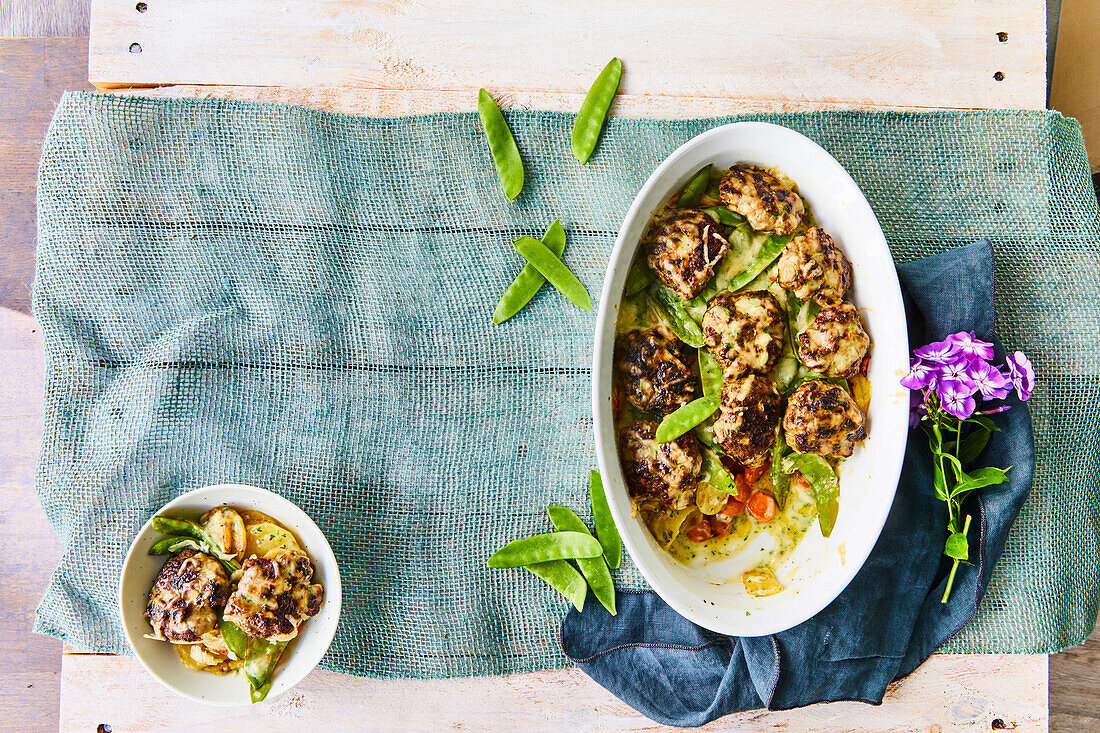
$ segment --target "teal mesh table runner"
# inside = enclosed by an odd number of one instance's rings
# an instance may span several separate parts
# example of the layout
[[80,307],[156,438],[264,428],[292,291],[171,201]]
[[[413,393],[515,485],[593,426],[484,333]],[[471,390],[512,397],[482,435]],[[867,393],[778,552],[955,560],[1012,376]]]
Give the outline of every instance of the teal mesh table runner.
[[[339,555],[345,591],[341,625],[324,666],[361,675],[435,677],[516,672],[565,665],[557,639],[564,602],[524,571],[489,571],[484,558],[509,539],[548,530],[546,504],[587,508],[587,472],[593,465],[589,372],[594,315],[578,311],[546,287],[521,314],[500,327],[490,324],[495,302],[523,264],[509,243],[520,234],[537,236],[558,217],[569,234],[565,258],[593,294],[598,293],[617,228],[644,179],[679,143],[733,118],[689,121],[612,119],[591,162],[581,168],[569,152],[571,116],[533,111],[507,114],[526,163],[527,184],[515,205],[503,199],[476,115],[437,115],[391,119],[356,118],[282,106],[73,94],[63,98],[46,141],[39,179],[39,244],[34,303],[46,344],[45,429],[36,490],[65,550],[36,616],[36,629],[97,652],[127,652],[114,602],[121,560],[138,527],[173,496],[208,483],[243,482],[274,489],[314,517]],[[899,262],[990,237],[997,257],[997,331],[1010,349],[1024,349],[1035,362],[1040,385],[1031,402],[1038,454],[1033,492],[1016,525],[979,614],[942,652],[1049,652],[1081,641],[1096,620],[1100,554],[1100,224],[1078,124],[1048,112],[824,113],[748,116],[787,125],[818,141],[845,165],[868,196]],[[645,586],[629,560],[618,575],[621,588]]]

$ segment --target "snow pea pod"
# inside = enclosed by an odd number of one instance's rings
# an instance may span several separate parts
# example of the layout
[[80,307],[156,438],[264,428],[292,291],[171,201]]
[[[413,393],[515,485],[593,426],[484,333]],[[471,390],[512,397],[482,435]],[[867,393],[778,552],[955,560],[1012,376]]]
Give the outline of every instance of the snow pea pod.
[[620,84],[623,67],[622,61],[615,56],[604,68],[597,77],[588,92],[577,115],[571,134],[571,145],[574,156],[582,165],[586,163],[593,153],[603,128],[609,110]]
[[783,427],[780,424],[771,452],[771,476],[773,487],[773,494],[780,510],[784,507],[789,489],[790,479],[790,472],[783,470],[783,459],[789,449],[785,442]]
[[242,630],[235,624],[224,619],[219,622],[219,630],[224,641],[228,649],[233,652],[236,657],[243,660],[248,657],[251,640],[251,637]]
[[754,280],[772,264],[779,256],[788,242],[792,239],[792,235],[782,236],[770,235],[758,254],[749,264],[744,271],[733,277],[726,286],[729,291],[734,292],[747,285]]
[[711,352],[703,347],[697,350],[698,365],[703,394],[709,395],[721,393],[723,375],[721,367]]
[[591,509],[598,539],[603,549],[604,558],[611,569],[616,569],[620,567],[622,559],[622,542],[608,504],[600,473],[594,470],[590,472],[589,488]]
[[745,221],[743,216],[724,206],[708,206],[701,209],[719,223],[725,226],[734,227],[739,225]]
[[151,525],[153,529],[162,534],[194,538],[203,547],[200,551],[214,556],[223,563],[230,575],[240,569],[240,564],[235,560],[235,555],[224,552],[218,543],[214,541],[200,525],[190,520],[163,516],[155,516],[152,520]]
[[514,248],[529,262],[566,298],[583,310],[592,311],[592,301],[584,286],[562,261],[542,243],[530,237],[521,237],[513,243]]
[[577,570],[565,560],[555,560],[545,562],[529,564],[522,567],[545,582],[574,605],[579,612],[583,609],[588,587],[585,580]]
[[677,206],[688,208],[695,207],[699,202],[702,196],[705,192],[710,179],[710,172],[711,166],[708,164],[694,175],[685,186],[681,193],[677,202]]
[[681,341],[694,348],[701,348],[705,343],[703,332],[696,321],[691,317],[678,297],[662,286],[655,284],[648,291],[653,297],[654,304],[664,316],[670,328]]
[[257,703],[263,700],[269,692],[271,685],[271,678],[276,667],[288,642],[279,642],[273,643],[257,638],[253,638],[249,655],[244,666],[245,673],[250,685],[250,698],[252,703]]
[[711,394],[696,399],[682,406],[672,413],[666,416],[659,425],[655,435],[655,440],[659,443],[666,443],[676,439],[712,415],[719,408],[720,396],[716,394]]
[[197,541],[189,537],[171,536],[160,539],[149,548],[148,554],[152,556],[175,554],[185,549],[190,549],[200,552],[206,553],[204,546]]
[[[546,280],[531,263],[527,263],[522,269],[497,303],[493,316],[493,324],[500,324],[517,314],[539,291]],[[556,218],[543,235],[541,242],[559,258],[563,255],[566,242],[566,233]]]
[[553,532],[524,538],[513,541],[501,548],[488,559],[487,563],[490,568],[502,568],[517,567],[555,560],[572,559],[586,557],[597,557],[602,554],[603,549],[599,542],[589,534],[574,532]]
[[823,537],[829,537],[837,519],[839,507],[839,483],[834,470],[823,457],[811,454],[796,454],[783,459],[783,469],[791,473],[797,471],[803,475],[813,488],[817,505],[819,523]]
[[497,104],[483,87],[478,93],[478,111],[481,122],[497,171],[502,191],[509,201],[514,201],[522,189],[524,181],[524,168],[516,142]]
[[643,290],[655,281],[656,277],[653,271],[648,265],[645,258],[636,258],[632,264],[627,276],[626,282],[624,288],[624,296],[629,297],[635,295]]
[[700,480],[710,484],[724,493],[732,495],[737,495],[737,489],[733,478],[722,464],[718,455],[708,448],[704,448],[702,452],[702,468],[700,476]]
[[[579,558],[575,560],[578,568],[597,599],[612,616],[616,615],[615,588],[608,564],[602,556],[594,558]],[[551,522],[558,531],[571,531],[591,534],[589,529],[575,512],[564,506],[551,506],[546,509]]]

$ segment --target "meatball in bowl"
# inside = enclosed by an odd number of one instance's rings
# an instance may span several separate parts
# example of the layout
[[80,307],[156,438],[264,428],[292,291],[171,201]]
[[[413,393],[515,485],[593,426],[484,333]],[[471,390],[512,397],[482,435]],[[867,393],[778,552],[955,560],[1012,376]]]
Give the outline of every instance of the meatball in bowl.
[[[340,573],[333,551],[320,529],[299,507],[277,494],[257,487],[231,484],[199,488],[166,504],[140,528],[124,560],[119,587],[119,609],[128,643],[146,671],[172,691],[201,703],[226,706],[250,704],[255,699],[241,658],[233,653],[234,639],[223,633],[227,619],[249,637],[277,652],[264,694],[269,700],[296,685],[317,666],[333,639],[339,621],[341,601]],[[216,550],[204,542],[168,537],[155,519],[169,517],[204,528]],[[238,526],[217,521],[221,515],[235,517]],[[248,518],[247,530],[238,513]],[[252,534],[253,528],[269,530]]]

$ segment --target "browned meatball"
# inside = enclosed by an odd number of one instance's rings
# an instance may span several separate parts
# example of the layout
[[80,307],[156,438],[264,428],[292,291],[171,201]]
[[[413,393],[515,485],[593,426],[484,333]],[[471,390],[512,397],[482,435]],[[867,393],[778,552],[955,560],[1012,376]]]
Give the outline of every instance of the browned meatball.
[[845,300],[822,308],[813,321],[797,338],[797,354],[807,366],[826,376],[845,378],[855,375],[870,346],[870,339],[863,327],[856,308]]
[[205,633],[216,631],[220,616],[229,596],[229,580],[221,563],[213,557],[187,548],[163,564],[151,588],[145,613],[157,638],[176,643],[197,643]]
[[811,380],[801,384],[789,398],[783,421],[787,444],[797,453],[810,453],[831,457],[846,458],[851,456],[855,446],[865,438],[865,417],[847,391],[840,386],[820,380]]
[[244,562],[238,587],[230,597],[225,610],[225,619],[232,622],[249,635],[273,642],[289,641],[297,636],[303,623],[318,613],[324,597],[323,586],[311,584],[314,570],[310,559],[298,548],[289,548],[272,557],[252,557]]
[[734,379],[750,372],[766,372],[771,369],[782,350],[785,327],[783,312],[774,297],[768,291],[751,291],[738,294],[727,292],[720,293],[711,301],[701,323],[707,345],[723,368],[725,379]]
[[758,466],[765,462],[776,435],[781,412],[780,397],[774,385],[768,377],[757,374],[749,374],[743,377],[725,382],[722,388],[720,417],[714,422],[713,429],[716,440],[726,453],[744,467]]
[[648,252],[648,263],[662,283],[674,291],[684,300],[690,300],[699,294],[714,275],[714,268],[727,252],[728,243],[721,235],[718,224],[701,210],[685,209],[676,212],[656,226]]
[[841,300],[851,285],[851,268],[850,264],[833,239],[820,228],[815,227],[796,237],[788,243],[779,257],[776,282],[802,300],[814,297],[823,304]]
[[794,232],[800,224],[805,211],[804,203],[798,194],[784,186],[775,176],[760,170],[734,165],[723,178],[719,187],[720,199],[732,210],[744,216],[756,231],[771,231],[779,235],[785,235]]
[[689,357],[685,345],[666,327],[659,326],[650,329],[629,331],[620,341],[618,366],[626,396],[632,405],[642,412],[670,413],[695,398],[697,381],[691,370]]
[[673,510],[684,509],[692,503],[702,463],[698,441],[690,431],[676,440],[661,444],[656,442],[655,435],[658,424],[650,420],[638,420],[624,430],[620,438],[621,459],[625,476],[631,495],[640,499],[653,499]]

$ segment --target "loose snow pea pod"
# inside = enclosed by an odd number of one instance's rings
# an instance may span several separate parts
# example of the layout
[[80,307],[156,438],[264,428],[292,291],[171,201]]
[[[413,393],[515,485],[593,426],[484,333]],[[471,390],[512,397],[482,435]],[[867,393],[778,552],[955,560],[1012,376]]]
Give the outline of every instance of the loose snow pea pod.
[[722,383],[722,368],[710,351],[701,347],[697,352],[698,363],[703,394],[709,395],[721,393]]
[[710,394],[696,399],[682,406],[672,413],[666,416],[659,425],[655,435],[655,440],[659,443],[666,443],[674,440],[705,420],[719,409],[720,395],[716,394]]
[[478,94],[478,110],[482,125],[497,171],[502,191],[509,201],[514,201],[520,192],[524,182],[524,168],[516,142],[497,104],[483,87]]
[[752,282],[778,258],[786,245],[793,237],[792,235],[784,236],[770,235],[758,254],[744,271],[735,276],[728,282],[727,289],[732,292],[736,291]]
[[238,659],[245,660],[249,655],[249,649],[251,641],[251,637],[244,632],[235,624],[224,619],[219,622],[219,630],[224,641],[228,649],[234,653]]
[[705,196],[710,199],[716,201],[721,201],[720,190],[721,176],[716,178],[713,178],[709,181],[705,191]]
[[633,296],[640,292],[653,283],[656,277],[653,271],[648,265],[645,258],[638,258],[634,260],[628,273],[624,289],[624,296]]
[[708,448],[704,448],[702,452],[702,467],[700,479],[727,494],[734,495],[738,493],[733,478],[722,464],[718,455]]
[[585,97],[577,116],[572,130],[571,143],[574,156],[582,165],[586,163],[594,151],[605,122],[609,110],[619,86],[623,68],[622,61],[617,57],[611,59],[598,76]]
[[589,534],[574,532],[554,532],[527,537],[510,542],[491,556],[487,562],[488,566],[494,568],[502,568],[517,567],[555,560],[589,557],[597,557],[602,554],[603,549],[599,542]]
[[790,479],[790,473],[783,468],[783,458],[790,450],[785,442],[783,427],[780,424],[771,452],[771,475],[773,486],[773,493],[779,509],[784,507],[789,489]]
[[783,469],[791,473],[797,471],[803,475],[813,488],[817,505],[819,523],[823,537],[829,537],[837,519],[839,504],[838,500],[839,490],[839,483],[834,470],[823,457],[811,454],[796,454],[783,459]]
[[578,611],[583,610],[588,587],[585,580],[577,570],[565,560],[555,560],[545,562],[529,564],[522,567],[527,570],[545,582],[573,604]]
[[592,311],[592,302],[589,295],[580,281],[557,256],[539,241],[529,237],[520,237],[512,245],[526,259],[566,298],[583,310]]
[[611,569],[616,569],[620,567],[622,559],[622,542],[609,507],[601,477],[598,471],[592,470],[590,474],[589,488],[590,492],[590,504],[593,514],[594,523],[599,541],[603,549],[604,558]]
[[677,202],[677,206],[688,208],[696,206],[705,192],[710,179],[710,172],[711,166],[708,164],[691,178],[685,186],[681,193]]
[[257,703],[263,700],[270,690],[272,675],[286,647],[289,642],[279,642],[273,643],[257,638],[253,638],[249,656],[244,666],[245,673],[250,685],[250,698],[252,703]]
[[[603,556],[595,558],[577,558],[575,562],[597,599],[611,615],[616,616],[615,590],[609,567]],[[591,533],[579,516],[569,508],[560,506],[551,506],[546,509],[551,521],[557,531],[569,531]]]
[[662,286],[655,284],[648,291],[653,297],[654,303],[664,316],[670,328],[681,341],[694,348],[701,348],[705,343],[704,335],[698,324],[691,317],[678,297]]
[[734,227],[739,225],[745,221],[744,217],[724,206],[708,206],[701,209],[709,215],[719,223],[725,226]]
[[[546,280],[531,263],[527,263],[522,269],[497,303],[493,316],[493,324],[500,324],[517,314],[535,296]],[[566,242],[566,233],[556,218],[543,235],[541,242],[559,258],[563,255]]]

